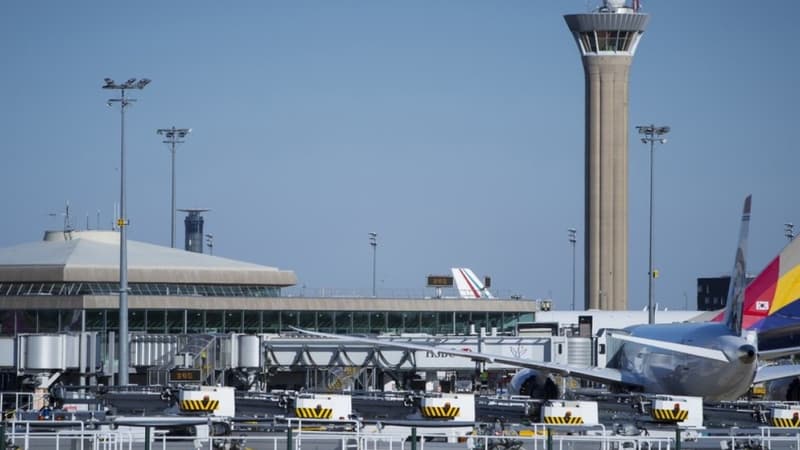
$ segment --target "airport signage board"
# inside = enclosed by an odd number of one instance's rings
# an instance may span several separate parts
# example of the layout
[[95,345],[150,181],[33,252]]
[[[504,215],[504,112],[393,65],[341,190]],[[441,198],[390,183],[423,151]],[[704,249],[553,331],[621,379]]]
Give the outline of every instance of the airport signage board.
[[427,287],[452,287],[454,281],[453,276],[439,275],[427,275]]
[[169,372],[169,383],[201,383],[201,369],[185,368],[177,368],[173,369]]

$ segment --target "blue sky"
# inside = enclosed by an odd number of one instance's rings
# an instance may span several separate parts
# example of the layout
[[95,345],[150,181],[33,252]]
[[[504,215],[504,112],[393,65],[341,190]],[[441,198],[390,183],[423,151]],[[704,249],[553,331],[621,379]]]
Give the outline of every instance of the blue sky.
[[[104,105],[113,93],[100,89],[103,79],[152,78],[126,119],[129,238],[168,246],[170,238],[170,155],[155,129],[191,126],[193,132],[177,153],[177,207],[207,207],[206,232],[214,234],[216,255],[294,270],[305,287],[371,290],[372,254],[367,232],[378,232],[377,289],[386,294],[424,287],[424,276],[461,265],[493,278],[494,291],[534,298],[553,297],[558,308],[569,308],[571,300],[571,253],[566,228],[578,228],[578,305],[582,299],[584,88],[580,57],[562,15],[590,10],[596,3],[583,0],[549,2],[512,0],[300,1],[144,1],[122,7],[114,2],[5,1],[0,9],[0,48],[3,59],[0,118],[0,248],[40,239],[45,228],[59,228],[62,220],[49,216],[70,202],[75,224],[95,228],[98,209],[102,228],[109,228],[119,193],[119,110]],[[632,67],[630,89],[630,308],[642,308],[647,300],[648,188],[648,148],[635,136],[635,124],[671,125],[669,143],[656,149],[654,261],[662,276],[656,282],[656,301],[673,309],[695,304],[697,277],[727,274],[731,268],[742,200],[748,192],[754,195],[749,271],[758,272],[784,245],[784,222],[800,223],[794,189],[800,154],[794,134],[799,100],[795,19],[800,12],[799,2],[777,2],[754,8],[752,1],[644,1],[644,11],[653,15]],[[184,240],[180,216],[177,240]]]

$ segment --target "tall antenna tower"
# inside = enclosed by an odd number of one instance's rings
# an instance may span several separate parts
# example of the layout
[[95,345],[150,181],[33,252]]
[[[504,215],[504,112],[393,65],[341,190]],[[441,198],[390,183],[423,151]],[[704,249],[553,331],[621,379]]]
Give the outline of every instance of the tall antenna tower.
[[66,233],[73,231],[74,229],[71,222],[69,201],[66,201],[64,217],[64,225],[63,231]]
[[60,215],[64,218],[63,222],[63,226],[62,230],[66,237],[70,237],[67,235],[74,230],[71,219],[70,212],[70,207],[68,199],[65,204],[65,211],[59,214],[54,212],[47,214],[51,217],[56,217]]

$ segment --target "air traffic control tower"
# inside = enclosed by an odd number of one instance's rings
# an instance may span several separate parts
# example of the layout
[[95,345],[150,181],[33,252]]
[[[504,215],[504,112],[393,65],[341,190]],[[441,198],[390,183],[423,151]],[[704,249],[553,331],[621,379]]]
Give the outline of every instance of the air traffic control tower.
[[577,43],[582,59],[585,75],[585,243],[585,309],[627,310],[628,260],[628,76],[634,53],[650,16],[638,12],[638,0],[631,6],[627,6],[624,0],[605,0],[602,7],[591,13],[565,15],[565,20]]

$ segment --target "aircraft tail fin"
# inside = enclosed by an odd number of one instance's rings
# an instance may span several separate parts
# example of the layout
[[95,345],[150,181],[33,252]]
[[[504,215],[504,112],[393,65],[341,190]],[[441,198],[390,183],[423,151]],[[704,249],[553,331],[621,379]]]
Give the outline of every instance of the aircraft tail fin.
[[737,335],[741,335],[743,317],[744,293],[746,286],[746,256],[751,208],[751,194],[745,198],[742,215],[739,238],[734,264],[731,274],[729,288],[723,322]]
[[491,293],[480,278],[476,276],[472,270],[468,268],[451,268],[452,275],[460,298],[494,298]]
[[[800,330],[800,239],[792,239],[781,251],[748,285],[745,291],[743,321],[743,328],[757,331],[760,337],[775,337],[790,334],[797,334]],[[766,345],[771,346],[767,341]]]
[[[743,329],[754,330],[759,333],[760,338],[767,334],[780,335],[800,330],[800,239],[793,239],[765,266],[763,270],[748,282],[744,292],[742,324]],[[725,315],[724,309],[713,320],[719,322],[723,320]]]

